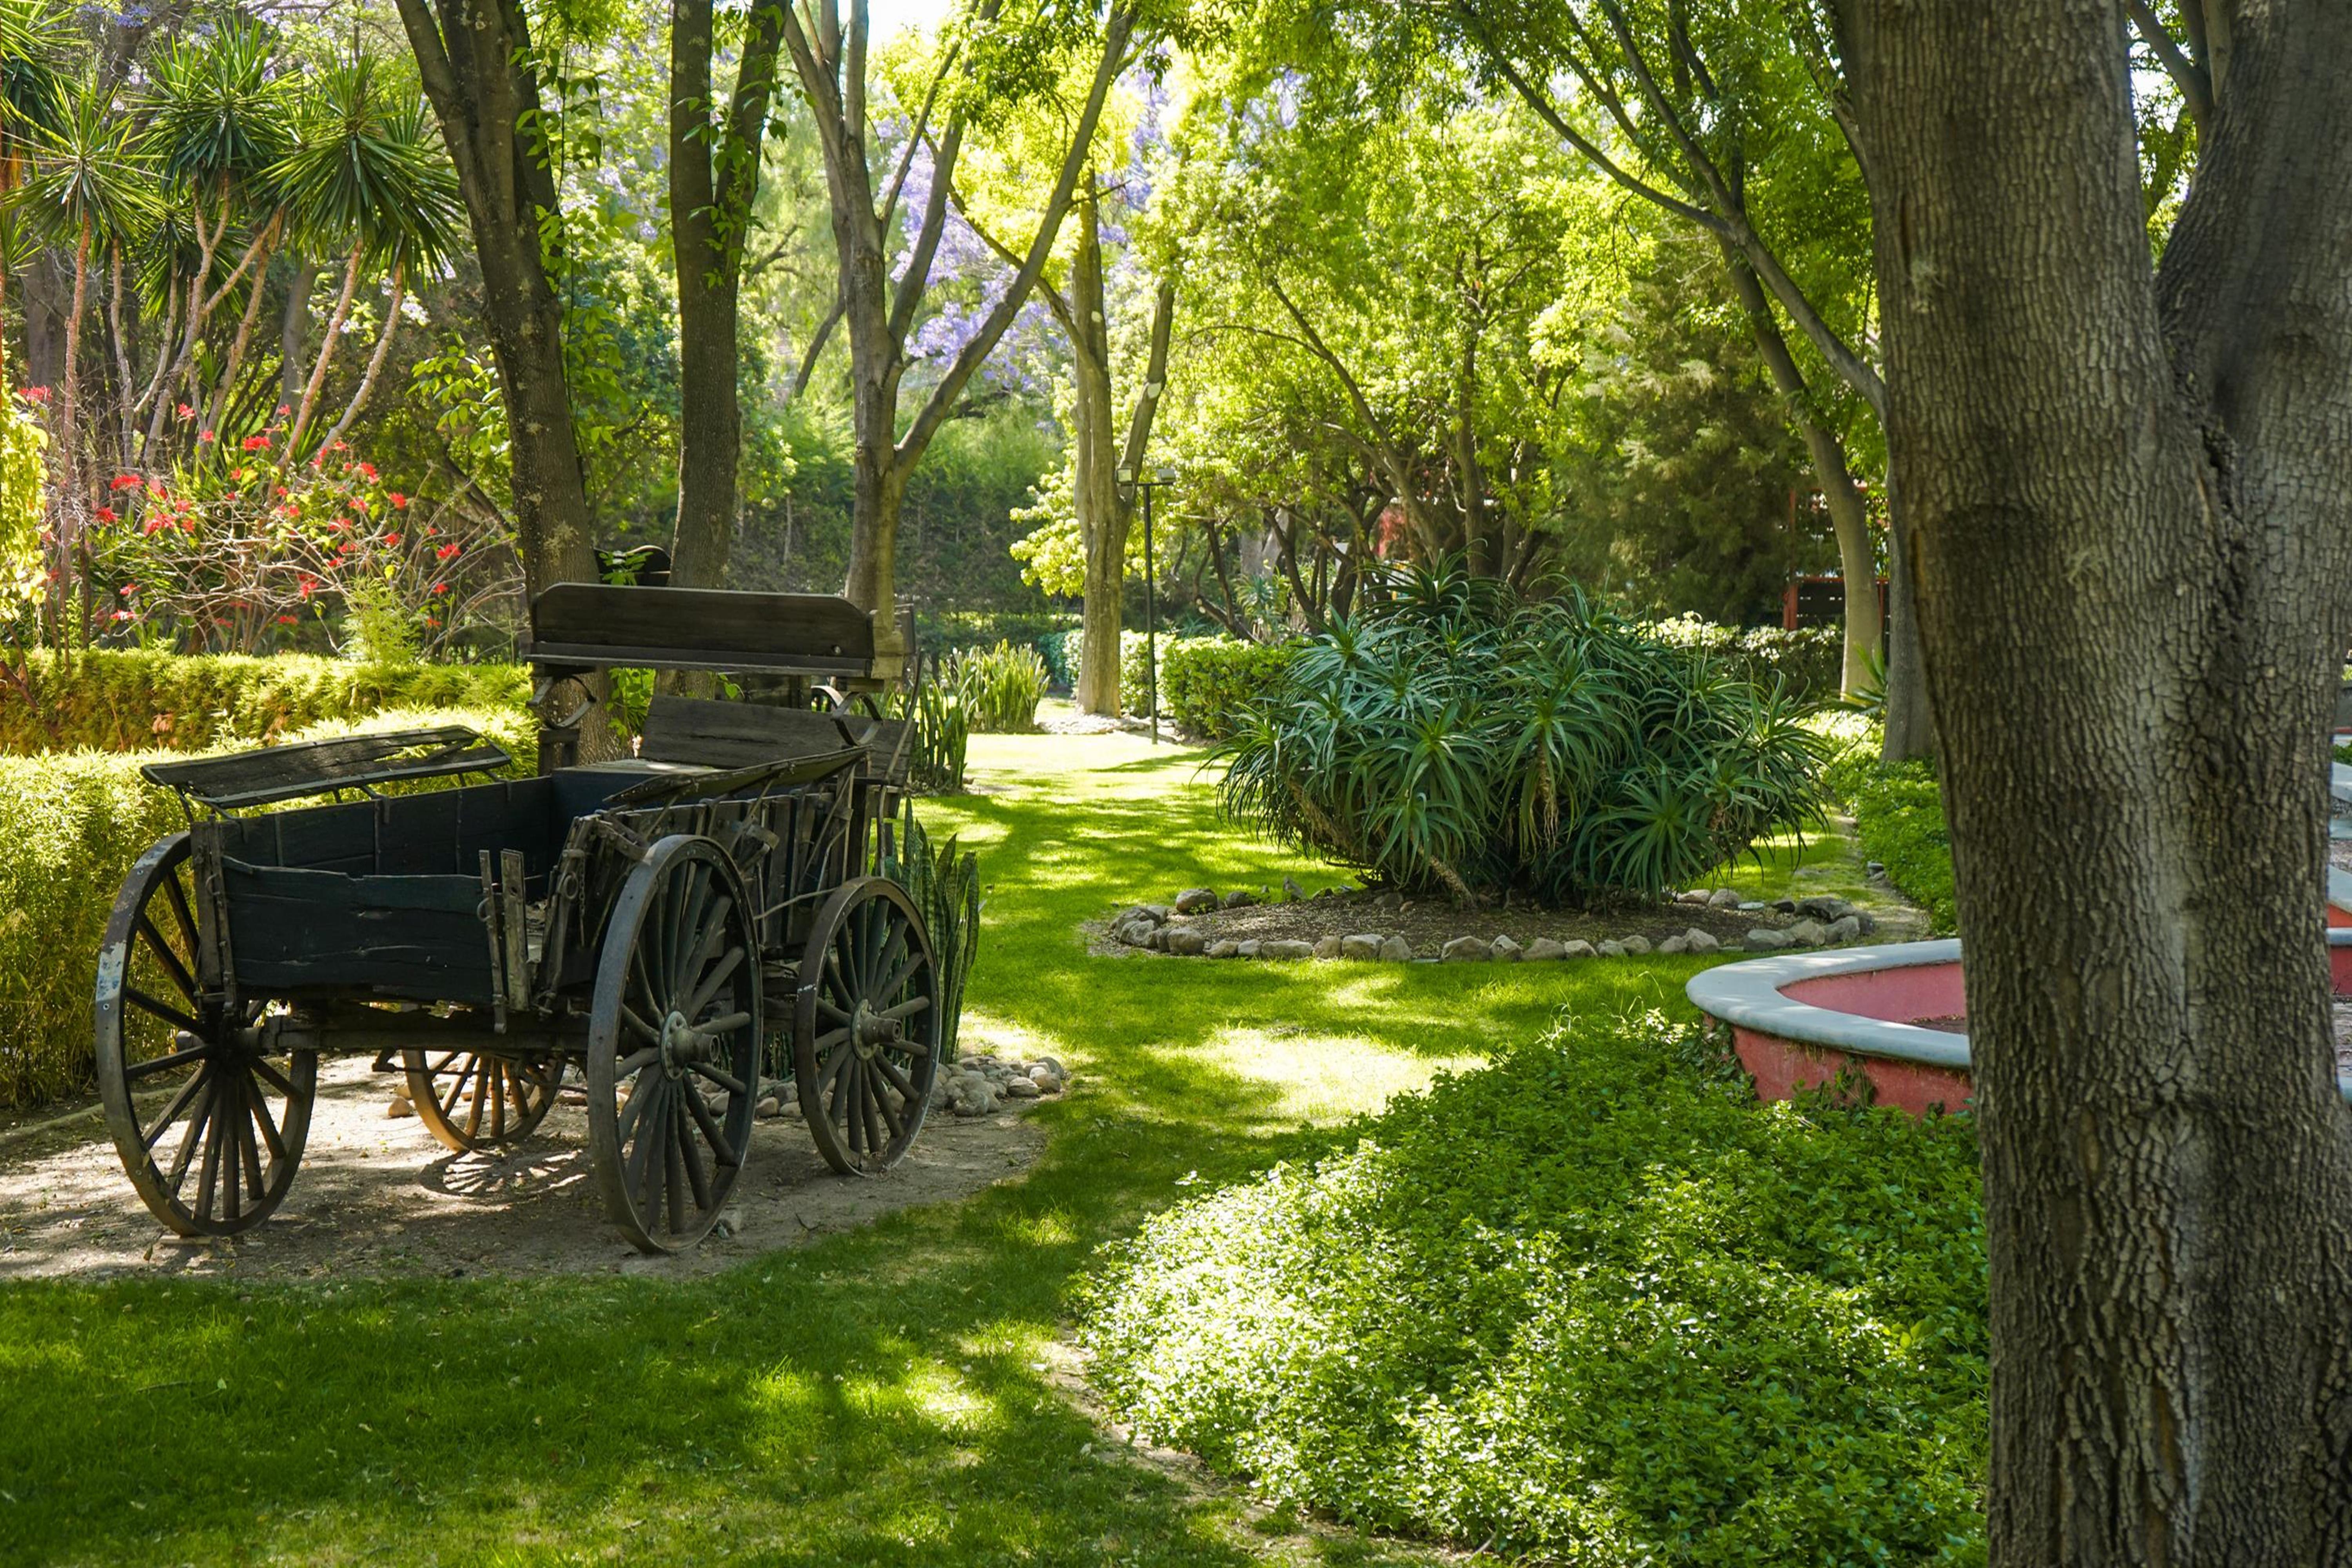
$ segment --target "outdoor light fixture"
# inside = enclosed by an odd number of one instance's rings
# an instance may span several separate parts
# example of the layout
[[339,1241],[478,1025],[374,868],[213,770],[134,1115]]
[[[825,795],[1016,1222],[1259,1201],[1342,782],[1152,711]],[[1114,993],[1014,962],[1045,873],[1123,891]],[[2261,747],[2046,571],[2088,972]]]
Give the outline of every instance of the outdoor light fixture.
[[1174,467],[1163,464],[1154,468],[1149,478],[1139,478],[1134,466],[1123,464],[1115,468],[1115,480],[1123,493],[1140,488],[1142,494],[1147,592],[1146,598],[1147,637],[1147,681],[1149,696],[1149,715],[1153,744],[1159,741],[1156,658],[1156,575],[1153,559],[1153,529],[1152,497],[1155,490],[1173,484],[1178,477]]

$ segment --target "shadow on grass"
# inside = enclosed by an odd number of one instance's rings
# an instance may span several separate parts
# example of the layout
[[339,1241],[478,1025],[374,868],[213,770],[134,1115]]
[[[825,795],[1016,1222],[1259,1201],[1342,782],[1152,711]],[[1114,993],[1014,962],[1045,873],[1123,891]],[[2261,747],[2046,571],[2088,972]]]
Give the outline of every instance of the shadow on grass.
[[1072,1310],[1071,1285],[1100,1245],[1168,1203],[1322,1145],[1325,1126],[1546,1025],[1559,1012],[1678,1005],[1690,963],[1593,963],[1540,969],[1207,964],[1087,955],[1076,927],[1118,904],[1186,885],[1333,879],[1221,827],[1189,754],[1145,756],[1146,742],[1112,738],[975,745],[997,784],[1006,765],[1025,767],[1028,788],[929,804],[925,816],[984,843],[985,945],[969,993],[977,1020],[1071,1060],[1086,1079],[1073,1099],[1039,1109],[1053,1141],[1027,1180],[690,1281],[618,1274],[535,1279],[240,1286],[233,1282],[38,1282],[0,1288],[0,1556],[13,1562],[762,1563],[823,1564],[1235,1564],[1257,1561],[1426,1562],[1430,1554],[1342,1534],[1287,1535],[1246,1528],[1230,1493],[1196,1494],[1159,1472],[1118,1462],[1054,1389],[1044,1366]]

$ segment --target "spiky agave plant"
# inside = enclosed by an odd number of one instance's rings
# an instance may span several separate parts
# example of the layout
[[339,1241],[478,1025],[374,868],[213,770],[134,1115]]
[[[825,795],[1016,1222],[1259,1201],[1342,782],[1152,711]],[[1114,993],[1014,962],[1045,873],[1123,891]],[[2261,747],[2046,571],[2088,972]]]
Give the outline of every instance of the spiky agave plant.
[[916,816],[911,799],[903,809],[894,859],[885,865],[884,872],[904,887],[922,915],[938,963],[940,995],[939,1041],[942,1062],[956,1059],[963,990],[979,946],[981,900],[976,855],[961,851],[956,836],[935,844]]
[[1692,880],[1743,851],[1777,825],[1816,819],[1822,749],[1783,692],[1760,690],[1699,650],[1671,646],[1573,595],[1528,604],[1498,584],[1444,563],[1389,574],[1357,616],[1308,641],[1220,754],[1227,766],[1221,796],[1227,814],[1276,838],[1362,868],[1400,887],[1442,889],[1463,900],[1514,886],[1563,902],[1654,892]]

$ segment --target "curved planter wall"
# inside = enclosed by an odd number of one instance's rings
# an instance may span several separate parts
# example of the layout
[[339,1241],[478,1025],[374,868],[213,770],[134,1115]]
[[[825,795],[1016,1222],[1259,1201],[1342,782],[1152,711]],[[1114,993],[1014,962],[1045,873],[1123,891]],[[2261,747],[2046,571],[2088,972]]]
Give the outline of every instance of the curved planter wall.
[[[1702,972],[1687,982],[1686,994],[1705,1014],[1730,1027],[1736,1050],[1763,1100],[1785,1099],[1800,1089],[1817,1087],[1850,1065],[1869,1079],[1878,1103],[1897,1106],[1915,1114],[1964,1109],[1972,1095],[1960,942],[1946,940],[1768,957],[1728,963]],[[2336,994],[2352,998],[2352,925],[2338,922],[2337,883],[2331,878],[2329,948]],[[2352,1078],[2338,1079],[2344,1093],[2352,1100]],[[1945,1027],[1923,1026],[1922,1020],[1935,1020]]]

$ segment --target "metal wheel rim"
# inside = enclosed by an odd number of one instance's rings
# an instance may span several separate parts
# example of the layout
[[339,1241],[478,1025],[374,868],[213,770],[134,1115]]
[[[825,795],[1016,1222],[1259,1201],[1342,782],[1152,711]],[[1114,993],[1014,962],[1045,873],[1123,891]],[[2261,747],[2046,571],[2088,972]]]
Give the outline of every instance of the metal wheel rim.
[[[675,835],[659,842],[625,879],[605,929],[591,1017],[586,1071],[592,1162],[608,1212],[633,1245],[646,1252],[674,1252],[697,1243],[715,1223],[748,1157],[755,1102],[761,1021],[760,956],[733,864],[708,839]],[[716,1108],[706,1090],[726,1096]]]
[[[844,1174],[878,1174],[902,1160],[924,1123],[938,1068],[938,963],[919,913],[902,888],[886,878],[861,878],[844,884],[826,902],[814,923],[801,962],[793,1034],[794,1078],[804,1121],[827,1164]],[[892,1016],[899,1026],[896,1044],[866,1032],[868,1020]]]
[[99,956],[94,1058],[107,1123],[127,1173],[152,1215],[183,1236],[233,1236],[259,1223],[281,1203],[300,1161],[315,1095],[316,1053],[304,1051],[266,1057],[257,1047],[261,1005],[249,1004],[232,1017],[199,984],[195,891],[187,874],[189,838],[181,833],[157,842],[133,867],[118,896]]
[[556,1100],[562,1064],[556,1058],[520,1058],[459,1050],[407,1049],[403,1054],[409,1100],[419,1120],[438,1142],[455,1152],[478,1152],[517,1143],[539,1128]]

